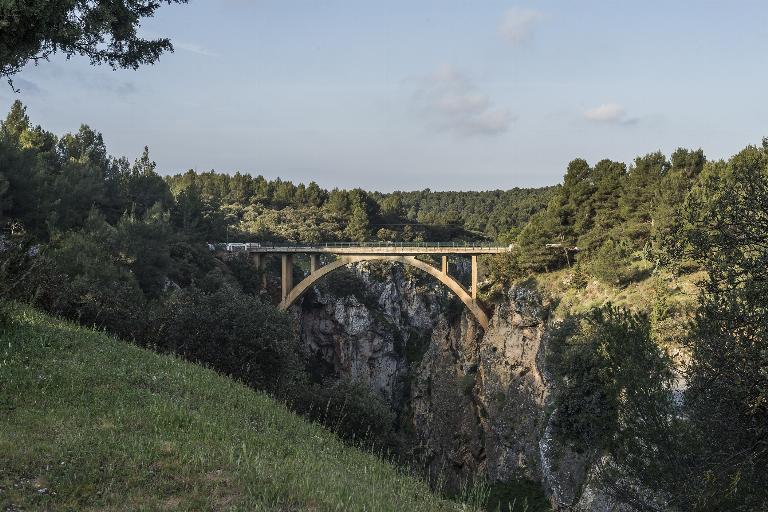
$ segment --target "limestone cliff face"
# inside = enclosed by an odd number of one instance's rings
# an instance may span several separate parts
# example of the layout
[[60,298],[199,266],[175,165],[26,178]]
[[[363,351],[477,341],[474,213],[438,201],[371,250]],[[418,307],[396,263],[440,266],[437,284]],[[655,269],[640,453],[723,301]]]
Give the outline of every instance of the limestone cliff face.
[[417,444],[432,472],[446,471],[455,478],[464,479],[481,473],[493,481],[505,481],[523,477],[539,481],[541,476],[538,442],[542,426],[546,387],[538,366],[546,315],[546,309],[526,290],[514,289],[509,291],[508,300],[498,307],[487,332],[482,333],[468,315],[463,314],[461,320],[452,324],[440,321],[433,332],[432,342],[415,372],[411,401]]
[[489,329],[484,333],[466,311],[455,312],[438,284],[420,279],[397,265],[357,265],[353,271],[367,293],[363,300],[354,295],[344,295],[321,288],[310,292],[294,310],[300,325],[302,341],[308,356],[325,375],[361,379],[385,396],[399,414],[403,431],[407,432],[412,453],[434,478],[455,487],[478,476],[500,483],[522,478],[541,482],[557,510],[612,510],[613,504],[584,484],[588,479],[588,458],[556,445],[552,436],[552,425],[548,425],[547,398],[551,391],[543,364],[550,310],[533,290],[512,287],[494,310]]
[[365,382],[386,397],[395,408],[401,408],[404,396],[403,382],[409,371],[408,352],[413,346],[423,342],[423,338],[429,335],[444,313],[440,303],[444,295],[435,284],[422,282],[408,275],[401,266],[389,264],[377,264],[373,273],[371,265],[363,263],[355,266],[356,287],[364,292],[364,298],[353,293],[343,294],[336,290],[317,287],[309,292],[294,309],[299,321],[300,334],[307,357],[317,365],[319,371],[328,377],[348,377]]

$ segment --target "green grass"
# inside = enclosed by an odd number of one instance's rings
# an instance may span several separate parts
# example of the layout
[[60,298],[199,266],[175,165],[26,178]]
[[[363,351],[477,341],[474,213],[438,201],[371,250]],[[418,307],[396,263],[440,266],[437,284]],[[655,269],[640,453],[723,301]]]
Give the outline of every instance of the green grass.
[[424,483],[374,455],[342,443],[332,433],[293,414],[276,401],[212,371],[172,357],[157,354],[20,306],[13,306],[13,326],[0,337],[0,510],[336,510],[373,511],[396,510],[470,510],[469,506],[437,498]]
[[622,306],[638,311],[650,312],[658,296],[659,288],[665,289],[670,303],[678,313],[687,314],[696,308],[698,289],[695,283],[704,278],[702,273],[676,277],[667,272],[661,272],[656,276],[647,277],[620,287],[612,286],[590,277],[586,288],[579,290],[574,289],[568,284],[573,272],[570,268],[554,272],[537,274],[524,280],[521,284],[535,288],[546,297],[555,302],[556,307],[553,313],[558,318],[584,313],[594,308],[610,302],[616,306]]

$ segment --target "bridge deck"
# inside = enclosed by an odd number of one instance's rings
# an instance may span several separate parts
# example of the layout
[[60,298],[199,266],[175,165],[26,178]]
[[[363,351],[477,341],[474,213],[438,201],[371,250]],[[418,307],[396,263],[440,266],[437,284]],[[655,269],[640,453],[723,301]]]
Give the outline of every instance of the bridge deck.
[[325,253],[343,255],[369,255],[390,254],[394,255],[453,254],[468,255],[505,253],[512,251],[512,246],[472,243],[432,242],[430,243],[362,243],[358,244],[348,243],[330,243],[306,245],[288,245],[248,243],[226,244],[226,250],[230,252],[246,252],[254,254],[273,253],[277,254],[314,253]]

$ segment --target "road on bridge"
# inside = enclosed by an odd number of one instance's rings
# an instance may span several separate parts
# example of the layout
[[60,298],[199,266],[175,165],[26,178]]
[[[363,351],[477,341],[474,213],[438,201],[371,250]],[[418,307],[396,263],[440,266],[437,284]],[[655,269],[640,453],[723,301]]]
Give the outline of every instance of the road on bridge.
[[309,254],[313,253],[362,255],[377,254],[415,255],[426,254],[452,254],[461,255],[484,254],[496,254],[510,252],[514,246],[483,243],[443,242],[372,242],[368,243],[346,242],[334,242],[332,243],[304,244],[241,243],[230,243],[219,245],[229,252],[269,253],[282,254]]

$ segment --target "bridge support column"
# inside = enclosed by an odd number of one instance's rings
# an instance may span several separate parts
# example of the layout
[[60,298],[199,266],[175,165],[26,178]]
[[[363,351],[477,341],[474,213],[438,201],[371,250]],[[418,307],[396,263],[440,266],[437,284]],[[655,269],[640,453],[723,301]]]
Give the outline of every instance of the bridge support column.
[[448,275],[448,258],[445,254],[441,256],[441,260],[442,266],[441,264],[443,274]]
[[288,295],[293,288],[293,254],[283,254],[281,257],[281,282],[282,288],[281,299],[285,300]]
[[474,300],[477,298],[478,268],[478,259],[477,255],[471,255],[471,296]]
[[261,274],[261,288],[266,290],[267,284],[267,280],[265,270],[265,261],[266,255],[259,253],[253,253],[253,261],[254,265]]
[[320,255],[318,254],[310,254],[310,272],[311,274],[316,272],[320,267]]

